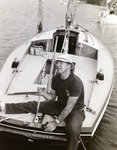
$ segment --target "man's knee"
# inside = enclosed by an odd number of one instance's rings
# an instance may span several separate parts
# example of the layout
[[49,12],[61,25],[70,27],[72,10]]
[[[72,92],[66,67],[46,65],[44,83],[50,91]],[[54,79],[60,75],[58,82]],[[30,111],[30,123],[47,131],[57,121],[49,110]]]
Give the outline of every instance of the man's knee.
[[81,125],[77,125],[72,124],[68,125],[66,127],[66,132],[70,134],[74,134],[75,135],[76,134],[80,134],[81,130]]

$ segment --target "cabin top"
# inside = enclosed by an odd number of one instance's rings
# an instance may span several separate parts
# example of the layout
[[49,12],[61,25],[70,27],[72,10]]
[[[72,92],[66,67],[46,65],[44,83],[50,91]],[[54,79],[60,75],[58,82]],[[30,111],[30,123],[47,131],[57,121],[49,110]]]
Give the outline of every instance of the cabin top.
[[[70,30],[68,34],[69,38],[68,50],[68,54],[71,54],[86,57],[94,59],[97,59],[97,50],[99,49],[97,45],[96,41],[92,35],[88,32],[84,30]],[[57,52],[61,53],[66,31],[65,29],[58,29],[56,30],[54,29],[47,32],[42,33],[38,35],[33,39],[31,44],[30,49],[34,49],[34,50],[39,48],[42,47],[44,52],[53,52],[54,50],[54,48],[56,36],[58,36],[58,40],[56,52]],[[42,49],[41,50],[42,52]]]

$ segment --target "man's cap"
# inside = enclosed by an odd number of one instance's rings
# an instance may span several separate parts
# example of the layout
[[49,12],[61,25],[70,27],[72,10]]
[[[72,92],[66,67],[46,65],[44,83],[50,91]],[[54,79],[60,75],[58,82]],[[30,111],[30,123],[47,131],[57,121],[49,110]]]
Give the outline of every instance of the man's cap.
[[62,54],[57,57],[56,61],[60,61],[70,63],[72,66],[72,70],[74,67],[74,65],[72,61],[72,57],[68,54]]

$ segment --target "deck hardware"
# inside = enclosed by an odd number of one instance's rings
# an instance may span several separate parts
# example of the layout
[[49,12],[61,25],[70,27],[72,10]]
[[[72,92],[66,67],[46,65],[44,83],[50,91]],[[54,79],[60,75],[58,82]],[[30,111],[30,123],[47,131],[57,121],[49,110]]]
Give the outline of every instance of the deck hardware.
[[101,68],[99,72],[97,72],[96,77],[97,78],[93,80],[92,83],[94,83],[98,84],[99,79],[101,81],[105,80],[104,79],[104,77],[103,70]]
[[18,68],[19,62],[17,57],[13,59],[15,60],[12,62],[11,68],[15,68],[16,70],[17,66]]
[[25,126],[27,126],[29,123],[30,122],[24,121],[21,123]]
[[41,124],[43,119],[43,114],[41,113],[40,113],[36,114],[36,116],[34,118],[33,122],[37,124]]
[[29,142],[34,142],[34,140],[32,139],[28,139]]
[[87,111],[91,113],[93,114],[91,115],[95,115],[96,113],[92,108],[82,103],[78,102],[80,104],[84,106],[80,109],[81,111],[84,110],[86,107],[86,111]]
[[104,76],[103,71],[101,68],[99,72],[97,72],[96,79],[103,81],[104,80]]
[[25,99],[29,99],[29,97],[28,92],[25,96]]
[[87,111],[91,113],[93,114],[91,115],[95,115],[96,113],[91,107],[87,106],[86,107],[86,111]]

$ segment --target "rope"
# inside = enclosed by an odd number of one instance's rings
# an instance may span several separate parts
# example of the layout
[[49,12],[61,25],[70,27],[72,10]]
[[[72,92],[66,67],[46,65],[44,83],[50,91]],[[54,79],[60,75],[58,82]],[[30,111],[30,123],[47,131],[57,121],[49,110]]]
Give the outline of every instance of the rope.
[[42,9],[45,13],[46,14],[47,14],[58,21],[58,19],[52,15],[52,14],[47,12],[46,10],[42,8]]
[[[16,35],[13,36],[12,39],[11,39],[7,42],[7,45],[12,40],[17,37],[19,34],[21,34],[30,23],[33,19],[37,13],[37,11],[34,14],[31,19],[28,22]],[[45,14],[48,14],[49,16],[51,16],[51,24],[52,24],[52,19],[55,19],[57,21],[57,18],[53,16],[53,11],[52,11],[52,14],[51,13],[49,13],[45,9],[42,8],[43,11],[44,11]],[[53,8],[54,8],[55,4],[53,5]],[[49,26],[51,27],[52,25]],[[53,9],[52,9],[53,10]]]
[[8,44],[9,43],[20,34],[22,33],[29,24],[33,19],[35,16],[37,12],[36,12],[29,21],[17,34],[12,37],[12,39],[9,39],[8,42],[6,42],[2,45],[6,45],[6,43]]
[[13,38],[8,41],[7,44],[13,39],[16,37],[25,30],[25,29],[33,19],[37,13],[37,10],[32,17],[26,25],[14,36],[13,37]]
[[24,28],[15,35],[14,38],[20,34],[20,33],[24,31],[24,30],[29,24],[33,19],[37,12],[36,10],[36,12],[29,21],[24,27]]

